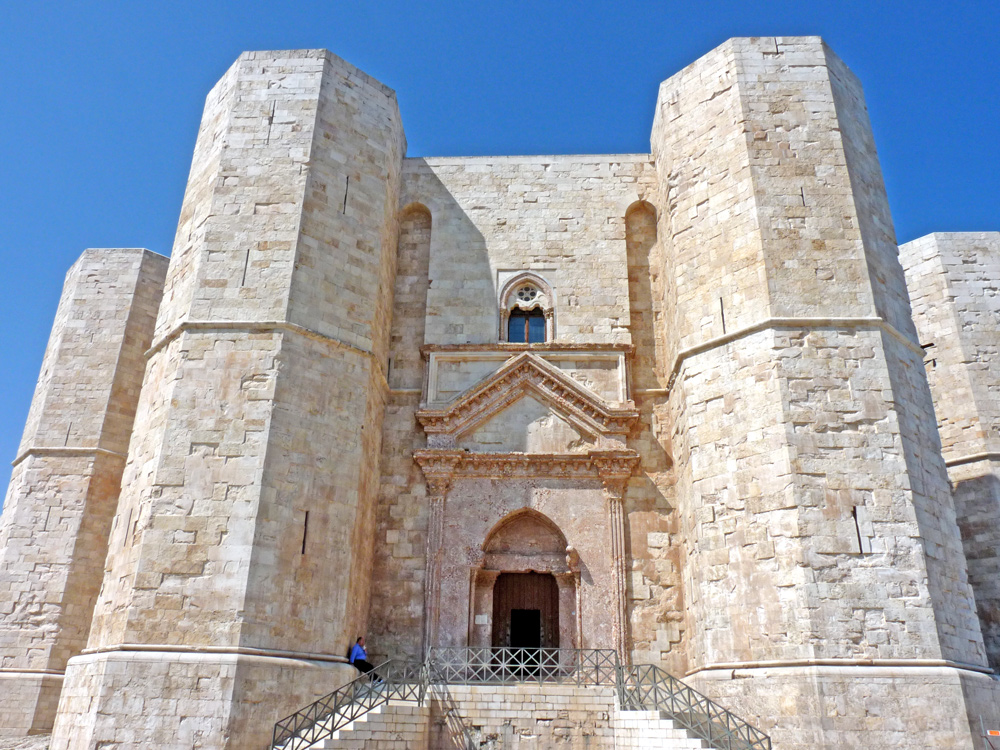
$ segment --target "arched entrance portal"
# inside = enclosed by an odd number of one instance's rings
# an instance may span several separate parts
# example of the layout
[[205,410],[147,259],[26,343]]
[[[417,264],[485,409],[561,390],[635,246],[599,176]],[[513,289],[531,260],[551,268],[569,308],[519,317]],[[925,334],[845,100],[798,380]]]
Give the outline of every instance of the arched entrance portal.
[[550,573],[503,573],[498,576],[493,590],[493,616],[492,645],[519,648],[559,648],[559,592],[555,577]]
[[532,509],[522,509],[509,515],[496,524],[484,541],[480,561],[472,568],[470,583],[469,645],[524,648],[581,648],[579,568],[576,555],[557,526],[544,515]]

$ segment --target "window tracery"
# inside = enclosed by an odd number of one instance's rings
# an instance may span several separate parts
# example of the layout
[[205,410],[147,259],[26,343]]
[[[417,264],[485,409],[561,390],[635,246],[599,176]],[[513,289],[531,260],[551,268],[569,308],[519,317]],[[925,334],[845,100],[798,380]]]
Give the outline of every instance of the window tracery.
[[500,301],[500,321],[499,340],[514,343],[524,343],[533,344],[549,342],[554,339],[554,310],[552,289],[540,277],[531,273],[522,273],[509,280],[501,290]]

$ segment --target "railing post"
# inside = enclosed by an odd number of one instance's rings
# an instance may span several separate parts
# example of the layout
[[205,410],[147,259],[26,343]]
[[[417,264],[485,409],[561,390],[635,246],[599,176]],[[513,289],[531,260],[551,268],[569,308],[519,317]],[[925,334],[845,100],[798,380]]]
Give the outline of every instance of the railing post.
[[619,703],[623,711],[625,707],[624,675],[622,667],[620,663],[618,655],[616,650],[614,668],[615,674],[616,686],[619,696]]

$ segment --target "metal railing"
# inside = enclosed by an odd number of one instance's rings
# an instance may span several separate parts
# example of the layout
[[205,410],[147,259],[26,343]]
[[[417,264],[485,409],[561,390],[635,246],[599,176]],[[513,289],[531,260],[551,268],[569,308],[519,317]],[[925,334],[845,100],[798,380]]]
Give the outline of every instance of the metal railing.
[[718,750],[771,750],[771,739],[765,734],[655,665],[622,666],[618,685],[620,704],[623,710],[659,710],[677,724]]
[[304,750],[389,700],[412,701],[422,705],[429,685],[474,684],[507,684],[612,685],[616,688],[621,709],[658,711],[716,750],[772,750],[770,737],[655,665],[622,666],[614,649],[488,648],[432,648],[424,664],[387,662],[275,724],[271,750]]
[[321,740],[329,738],[338,730],[389,700],[412,701],[422,705],[426,694],[427,680],[425,665],[398,663],[390,660],[379,665],[371,672],[361,675],[352,681],[275,724],[271,746],[272,750],[302,750]]
[[545,683],[583,685],[616,685],[619,664],[616,652],[610,649],[583,649],[485,647],[481,648],[431,648],[428,658],[428,675],[432,684],[482,684]]

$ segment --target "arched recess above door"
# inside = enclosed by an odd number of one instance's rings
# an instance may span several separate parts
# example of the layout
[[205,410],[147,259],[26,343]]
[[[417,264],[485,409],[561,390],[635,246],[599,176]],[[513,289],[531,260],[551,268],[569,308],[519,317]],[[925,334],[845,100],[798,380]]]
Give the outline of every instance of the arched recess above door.
[[567,559],[567,542],[565,536],[554,522],[543,514],[533,509],[525,508],[507,515],[491,529],[483,543],[483,569],[499,571],[528,571],[562,573],[570,571]]

